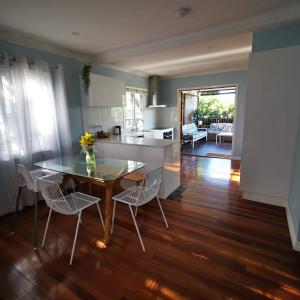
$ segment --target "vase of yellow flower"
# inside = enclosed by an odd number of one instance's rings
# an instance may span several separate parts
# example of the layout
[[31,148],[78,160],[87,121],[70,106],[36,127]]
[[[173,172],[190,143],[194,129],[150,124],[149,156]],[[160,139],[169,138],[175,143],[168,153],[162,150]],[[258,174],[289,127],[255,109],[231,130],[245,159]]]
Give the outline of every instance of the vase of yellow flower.
[[86,133],[82,136],[81,137],[79,141],[81,145],[83,150],[86,154],[86,164],[89,165],[95,165],[96,163],[94,152],[94,146],[95,140],[92,133],[88,132],[84,132]]

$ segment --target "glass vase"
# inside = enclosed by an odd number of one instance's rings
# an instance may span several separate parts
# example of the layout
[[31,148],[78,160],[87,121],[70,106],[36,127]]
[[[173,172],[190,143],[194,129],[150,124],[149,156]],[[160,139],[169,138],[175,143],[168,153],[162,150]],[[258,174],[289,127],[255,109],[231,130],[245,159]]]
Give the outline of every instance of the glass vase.
[[86,164],[89,165],[95,165],[96,163],[96,161],[94,153],[93,146],[89,145],[91,146],[88,146],[84,147],[84,149],[86,156]]

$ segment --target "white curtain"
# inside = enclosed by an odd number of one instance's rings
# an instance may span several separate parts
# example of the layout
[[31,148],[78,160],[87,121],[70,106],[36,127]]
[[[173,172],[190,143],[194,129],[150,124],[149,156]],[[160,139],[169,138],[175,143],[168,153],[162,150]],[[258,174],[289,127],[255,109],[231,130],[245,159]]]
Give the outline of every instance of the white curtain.
[[[66,106],[66,94],[60,91],[64,89],[63,75],[61,78],[62,82],[54,84],[56,77],[49,68],[47,63],[43,62],[35,62],[29,65],[25,58],[18,58],[12,62],[6,55],[0,65],[0,214],[4,214],[14,210],[17,187],[17,182],[15,170],[15,163],[20,162],[24,164],[30,169],[32,168],[32,156],[37,153],[50,152],[54,156],[60,155],[62,146],[60,145],[68,143],[71,145],[71,141],[65,135],[66,141],[62,142],[60,139],[58,120],[64,119],[64,124],[68,119],[68,115],[61,117],[67,111],[65,110],[58,116],[59,107]],[[32,197],[24,197],[23,201],[27,199],[31,200]],[[64,130],[69,130],[70,126],[66,126]],[[57,103],[55,96],[59,98]]]
[[61,155],[67,155],[71,154],[72,149],[71,134],[68,105],[65,87],[65,82],[63,68],[61,65],[57,65],[53,70],[53,79],[55,98],[57,119],[59,120],[58,125],[58,135],[60,143],[60,147]]

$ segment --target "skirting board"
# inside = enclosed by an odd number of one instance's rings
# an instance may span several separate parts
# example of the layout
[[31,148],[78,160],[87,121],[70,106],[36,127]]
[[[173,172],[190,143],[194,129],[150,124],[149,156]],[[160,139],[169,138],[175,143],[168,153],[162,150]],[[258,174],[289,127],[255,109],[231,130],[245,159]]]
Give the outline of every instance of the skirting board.
[[297,236],[296,236],[293,224],[291,217],[290,211],[288,205],[286,208],[286,212],[287,216],[288,224],[290,235],[292,242],[293,249],[296,251],[300,251],[300,241],[297,240]]
[[243,197],[244,199],[254,201],[272,205],[283,207],[287,207],[287,199],[282,198],[278,197],[274,197],[266,195],[248,192],[243,192]]
[[300,241],[298,240],[297,239],[291,218],[291,216],[289,208],[287,202],[287,200],[282,198],[272,197],[264,195],[244,192],[242,197],[246,200],[264,203],[278,206],[286,208],[286,212],[289,230],[292,244],[293,250],[298,251],[300,251]]

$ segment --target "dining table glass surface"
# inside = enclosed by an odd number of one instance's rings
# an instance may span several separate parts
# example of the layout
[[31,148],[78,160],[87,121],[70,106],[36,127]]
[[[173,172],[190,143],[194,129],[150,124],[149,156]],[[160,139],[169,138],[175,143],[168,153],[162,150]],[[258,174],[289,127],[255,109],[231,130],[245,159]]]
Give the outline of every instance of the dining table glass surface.
[[140,169],[146,165],[144,163],[130,160],[125,160],[103,157],[99,157],[95,159],[95,164],[87,164],[85,155],[82,153],[78,155],[72,155],[60,157],[35,163],[35,165],[43,168],[77,176],[83,177],[90,178],[101,181],[113,181],[125,176],[130,173]]

